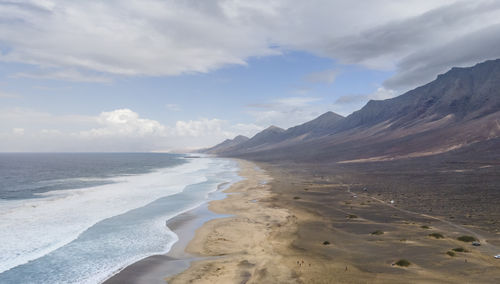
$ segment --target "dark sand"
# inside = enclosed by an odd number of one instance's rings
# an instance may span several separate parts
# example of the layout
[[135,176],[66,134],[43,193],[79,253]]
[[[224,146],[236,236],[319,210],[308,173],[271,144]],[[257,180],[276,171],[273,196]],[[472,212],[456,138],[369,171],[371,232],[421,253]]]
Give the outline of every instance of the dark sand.
[[[500,283],[500,261],[492,257],[500,252],[500,210],[498,205],[500,200],[500,165],[479,163],[445,163],[441,160],[437,162],[427,159],[414,159],[405,161],[343,165],[334,164],[298,165],[291,163],[260,165],[273,176],[272,191],[275,195],[275,206],[286,208],[296,217],[298,227],[290,252],[290,257],[299,257],[312,264],[305,267],[297,267],[296,271],[301,283]],[[456,240],[464,234],[477,238],[483,244],[479,247]],[[412,264],[405,268],[392,264],[401,259],[407,259]],[[446,253],[460,247],[465,248],[468,252],[455,252],[453,257]],[[437,239],[428,235],[434,233],[442,234],[445,238]],[[380,230],[383,234],[371,234]]]

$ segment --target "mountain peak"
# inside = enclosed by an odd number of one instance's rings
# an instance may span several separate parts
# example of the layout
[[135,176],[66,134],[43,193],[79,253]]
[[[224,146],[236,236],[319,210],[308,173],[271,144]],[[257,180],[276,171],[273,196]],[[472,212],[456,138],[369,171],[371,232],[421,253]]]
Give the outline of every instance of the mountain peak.
[[267,132],[271,131],[276,132],[281,132],[285,131],[285,130],[279,127],[272,125],[262,131],[263,132]]
[[223,141],[223,142],[212,147],[207,149],[202,150],[200,151],[204,153],[217,154],[221,152],[227,151],[246,141],[250,140],[249,139],[248,137],[242,135],[238,135],[233,139],[227,139]]
[[336,113],[331,111],[327,111],[319,116],[315,119],[314,120],[331,119],[340,119],[344,118],[344,117]]
[[232,141],[238,142],[242,142],[248,140],[249,140],[249,138],[243,135],[239,135],[235,137]]

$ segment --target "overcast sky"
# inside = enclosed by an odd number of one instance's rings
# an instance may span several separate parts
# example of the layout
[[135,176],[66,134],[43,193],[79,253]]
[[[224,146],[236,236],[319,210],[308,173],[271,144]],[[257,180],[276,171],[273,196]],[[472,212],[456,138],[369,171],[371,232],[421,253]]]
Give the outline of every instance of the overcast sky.
[[307,121],[329,110],[346,115],[360,108],[370,99],[384,99],[396,96],[427,82],[454,66],[470,66],[486,60],[500,58],[500,1],[374,0],[363,1],[241,0],[161,0],[56,1],[50,0],[0,1],[0,152],[13,151],[164,151],[208,146],[239,134],[250,136],[272,124],[285,128]]

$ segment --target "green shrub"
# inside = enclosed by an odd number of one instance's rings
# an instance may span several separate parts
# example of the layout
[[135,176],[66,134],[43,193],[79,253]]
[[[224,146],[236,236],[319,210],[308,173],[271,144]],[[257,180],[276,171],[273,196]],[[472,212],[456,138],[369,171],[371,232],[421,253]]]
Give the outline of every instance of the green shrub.
[[294,196],[293,199],[297,200],[302,198],[298,196]]
[[380,235],[384,234],[384,232],[380,230],[377,230],[371,233],[373,235]]
[[472,237],[473,236],[469,236],[463,235],[465,236],[461,236],[457,238],[459,241],[466,242],[471,242],[476,241],[476,238]]
[[411,264],[408,260],[404,259],[399,259],[401,260],[398,260],[395,264],[402,267],[407,267]]
[[323,245],[328,245],[331,243],[329,241],[325,241],[324,240]]
[[358,218],[358,216],[353,214],[349,214],[348,217],[349,218]]
[[457,247],[459,248],[453,248],[452,250],[456,252],[469,252],[467,250],[461,247]]
[[424,229],[430,229],[430,227],[426,225],[422,225],[421,228]]
[[451,251],[447,251],[446,254],[453,257],[456,255],[455,252]]
[[445,237],[441,234],[439,233],[432,233],[428,235],[431,237],[433,237],[437,239],[441,239]]

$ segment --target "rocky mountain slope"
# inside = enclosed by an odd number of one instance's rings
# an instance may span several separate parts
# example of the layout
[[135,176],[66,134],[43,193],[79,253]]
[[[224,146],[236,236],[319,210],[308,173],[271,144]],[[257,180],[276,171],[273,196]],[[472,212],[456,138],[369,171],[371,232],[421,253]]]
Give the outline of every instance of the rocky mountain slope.
[[240,134],[233,139],[227,139],[221,143],[207,149],[204,149],[203,152],[211,154],[216,154],[230,151],[236,146],[244,142],[249,140],[249,138]]
[[211,152],[224,156],[243,157],[260,160],[296,160],[307,161],[328,160],[342,162],[379,161],[426,156],[455,150],[479,142],[495,138],[500,136],[500,59],[484,62],[468,68],[453,68],[433,81],[395,98],[377,101],[371,100],[361,109],[344,118],[332,112],[328,112],[309,122],[285,130],[275,127],[271,127],[249,139],[218,152]]

